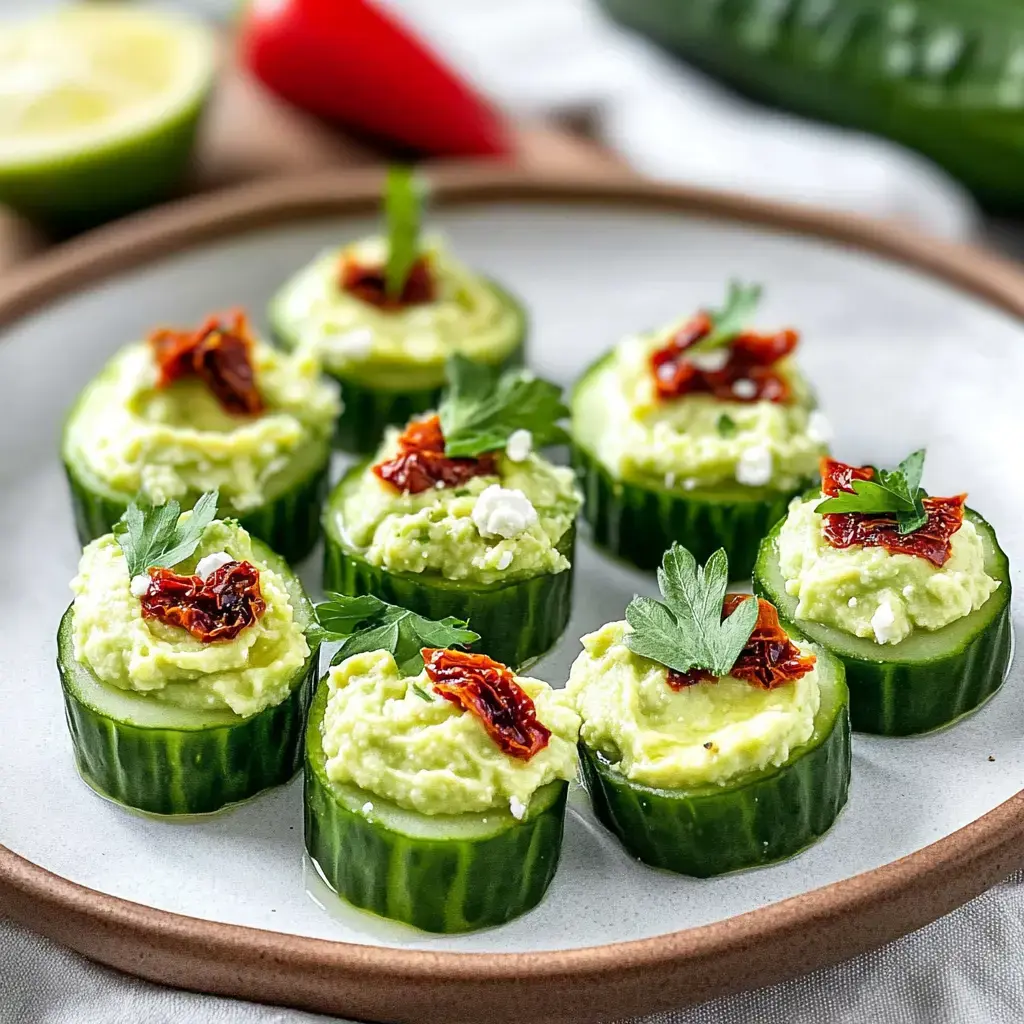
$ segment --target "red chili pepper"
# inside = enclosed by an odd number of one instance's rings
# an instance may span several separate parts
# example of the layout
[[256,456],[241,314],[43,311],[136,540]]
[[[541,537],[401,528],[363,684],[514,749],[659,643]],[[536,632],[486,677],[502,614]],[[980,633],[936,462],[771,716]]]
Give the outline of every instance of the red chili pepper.
[[251,2],[243,14],[238,37],[242,63],[271,90],[299,107],[323,117],[435,156],[502,156],[511,153],[510,137],[501,115],[406,28],[369,0],[281,0],[274,2]]

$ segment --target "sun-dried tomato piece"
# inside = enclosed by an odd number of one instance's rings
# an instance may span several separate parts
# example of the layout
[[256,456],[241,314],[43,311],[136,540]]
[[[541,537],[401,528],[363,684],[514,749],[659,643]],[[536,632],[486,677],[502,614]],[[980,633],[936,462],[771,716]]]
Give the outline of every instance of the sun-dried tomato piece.
[[461,485],[473,477],[497,473],[496,456],[488,453],[475,457],[448,458],[445,454],[445,443],[438,415],[422,420],[411,422],[398,440],[399,454],[372,467],[375,475],[400,491],[416,494],[437,486],[448,487]]
[[235,311],[231,314],[210,316],[195,332],[161,328],[150,333],[148,341],[154,355],[159,373],[157,387],[166,388],[181,378],[194,377],[201,379],[226,412],[238,415],[258,415],[265,409],[256,384],[252,358],[253,340],[244,312]]
[[651,355],[651,365],[657,396],[666,401],[694,393],[709,393],[721,400],[748,402],[763,400],[782,403],[789,400],[792,391],[787,381],[773,367],[780,359],[794,351],[799,339],[797,332],[789,329],[770,334],[743,332],[732,341],[727,351],[727,362],[718,370],[701,369],[686,353],[712,331],[713,324],[708,314],[701,312],[692,318],[662,347]]
[[397,310],[408,306],[430,303],[436,298],[436,282],[429,264],[423,257],[418,258],[411,267],[401,294],[397,296],[387,295],[385,270],[382,265],[361,263],[349,255],[342,259],[340,273],[340,288],[364,302],[386,310]]
[[165,568],[150,568],[148,572],[151,580],[149,590],[141,599],[143,615],[185,629],[194,637],[204,643],[233,640],[244,629],[257,621],[267,608],[261,594],[259,570],[247,561],[231,561],[219,568],[205,580],[198,576],[183,576]]
[[505,754],[527,761],[548,745],[551,733],[536,717],[536,707],[531,697],[520,687],[513,674],[507,667],[484,655],[444,649],[423,648],[422,653],[426,671],[436,691],[449,701],[460,706],[480,719],[488,734]]
[[[962,527],[966,494],[949,497],[925,497],[922,502],[928,519],[924,525],[911,533],[900,534],[896,515],[890,514],[824,513],[824,535],[831,546],[840,549],[856,545],[884,547],[890,554],[906,554],[924,558],[940,569],[951,556],[951,537]],[[829,458],[821,459],[822,491],[830,497],[843,492],[853,492],[852,480],[873,480],[874,470],[870,467],[853,467]]]
[[[763,599],[758,599],[758,618],[752,633],[729,674],[735,678],[743,680],[759,688],[771,690],[800,678],[813,668],[816,660],[814,655],[804,653],[794,645],[780,624],[775,606]],[[705,670],[699,669],[684,673],[669,669],[667,679],[669,686],[677,690],[703,682],[715,681],[715,677]],[[750,599],[748,595],[730,594],[723,601],[722,620],[729,616],[741,602]]]

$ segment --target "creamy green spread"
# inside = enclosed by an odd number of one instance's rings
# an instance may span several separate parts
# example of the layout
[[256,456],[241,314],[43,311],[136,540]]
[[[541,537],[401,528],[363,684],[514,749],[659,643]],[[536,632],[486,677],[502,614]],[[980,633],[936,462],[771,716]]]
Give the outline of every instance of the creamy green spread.
[[381,309],[345,292],[339,285],[341,260],[352,255],[363,264],[381,265],[388,249],[385,238],[366,239],[321,255],[291,280],[274,301],[273,318],[281,333],[314,346],[330,371],[385,387],[400,379],[404,385],[436,386],[443,382],[444,361],[455,351],[481,362],[500,363],[521,342],[522,326],[519,312],[486,280],[459,263],[437,242],[428,243],[423,250],[436,283],[438,293],[433,301],[396,310]]
[[105,684],[186,709],[226,709],[246,718],[285,699],[310,652],[305,635],[297,620],[284,579],[254,556],[249,534],[233,521],[215,521],[207,527],[194,556],[174,569],[181,574],[191,574],[202,557],[224,553],[239,561],[248,561],[260,570],[260,590],[266,606],[264,613],[233,640],[204,643],[192,637],[185,629],[143,617],[139,597],[133,595],[125,557],[112,534],[88,544],[81,557],[78,573],[71,585],[74,594],[73,637],[75,658]]
[[[489,583],[564,571],[571,566],[558,546],[573,523],[581,502],[571,469],[556,467],[533,454],[518,462],[499,454],[497,474],[472,478],[461,486],[412,493],[399,492],[367,469],[354,486],[346,488],[342,500],[328,508],[336,532],[369,562],[392,572],[433,573],[449,579]],[[398,431],[391,429],[374,464],[396,453]]]
[[985,573],[985,553],[982,540],[973,523],[967,518],[951,539],[951,555],[941,568],[924,558],[902,553],[890,554],[884,547],[855,545],[847,548],[833,548],[824,535],[824,517],[813,510],[822,498],[794,499],[778,536],[778,558],[787,593],[799,599],[794,617],[830,625],[855,636],[869,638],[880,644],[896,644],[918,629],[937,630],[982,607],[1000,584]]
[[[331,782],[351,784],[405,808],[425,814],[462,814],[507,808],[518,819],[526,816],[533,793],[556,779],[576,779],[576,745],[580,719],[563,694],[539,680],[516,676],[518,684],[534,701],[538,720],[552,732],[548,745],[526,761],[502,753],[478,718],[435,693],[425,670],[415,677],[402,677],[392,655],[384,650],[352,656],[327,673],[329,695],[321,728],[326,773]],[[418,687],[429,699],[425,700],[413,687]]]
[[[675,789],[726,783],[746,773],[784,764],[793,752],[811,739],[820,702],[819,670],[817,666],[798,679],[767,691],[731,676],[674,690],[668,685],[666,668],[633,652],[623,643],[630,626],[624,622],[613,622],[582,638],[584,652],[574,661],[566,690],[582,718],[581,738],[588,748],[602,753],[628,780],[653,787]],[[803,653],[811,650],[806,644],[793,640]]]
[[678,324],[667,330],[625,339],[577,392],[573,404],[573,431],[617,478],[646,480],[671,491],[724,485],[792,490],[816,475],[819,458],[827,452],[831,429],[823,414],[815,408],[808,386],[789,357],[780,360],[773,368],[790,384],[795,398],[790,404],[765,401],[724,401],[710,395],[697,393],[670,400],[658,399],[650,366],[650,356],[680,328]]
[[158,371],[149,346],[141,342],[123,349],[88,387],[73,412],[66,432],[65,457],[113,491],[140,497],[155,505],[193,497],[206,491],[220,490],[221,505],[242,514],[272,498],[277,481],[312,451],[321,452],[328,443],[341,406],[336,383],[322,376],[318,358],[306,349],[289,356],[259,341],[252,350],[256,384],[266,409],[256,417],[229,415],[201,380],[182,379],[165,388],[157,388]]

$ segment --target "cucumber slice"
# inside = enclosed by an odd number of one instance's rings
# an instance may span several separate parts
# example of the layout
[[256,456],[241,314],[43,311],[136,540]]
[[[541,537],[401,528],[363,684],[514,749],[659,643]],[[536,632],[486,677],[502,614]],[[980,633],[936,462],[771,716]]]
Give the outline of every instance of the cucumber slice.
[[589,524],[594,544],[644,570],[657,569],[673,540],[684,544],[701,563],[719,548],[725,548],[733,578],[748,577],[755,562],[761,538],[786,512],[790,499],[809,487],[810,478],[791,490],[724,484],[685,491],[666,488],[662,480],[653,477],[621,479],[613,475],[586,442],[586,424],[592,417],[588,410],[589,389],[612,355],[608,354],[589,368],[575,386],[571,400],[573,427],[571,457],[584,494],[583,517]]
[[816,841],[831,827],[846,802],[851,772],[851,746],[848,698],[842,663],[816,646],[822,697],[811,740],[793,752],[783,766],[744,775],[723,785],[707,785],[691,789],[654,788],[631,782],[600,753],[580,744],[583,777],[598,817],[633,856],[652,866],[696,877],[709,877],[744,868],[764,865],[792,856]]
[[366,462],[351,468],[332,492],[324,513],[325,552],[323,589],[354,596],[368,593],[437,621],[448,616],[469,620],[471,627],[482,639],[473,647],[517,671],[523,671],[551,649],[565,630],[571,611],[575,549],[575,525],[569,528],[557,548],[570,562],[570,568],[560,573],[548,573],[523,579],[483,584],[447,579],[437,574],[392,572],[368,562],[359,551],[346,542],[341,524],[341,510],[347,492],[357,484],[370,463]]
[[[369,454],[375,451],[388,425],[403,425],[416,415],[437,407],[445,381],[444,364],[435,367],[403,369],[392,367],[374,372],[354,370],[344,373],[327,370],[342,386],[343,410],[338,422],[335,438],[336,447],[355,454]],[[487,281],[487,285],[514,314],[519,327],[510,337],[509,347],[490,363],[499,371],[524,365],[528,325],[527,315],[519,301],[495,282]],[[272,337],[285,349],[292,350],[299,344],[301,337],[282,315],[283,289],[272,301],[267,312]]]
[[536,906],[543,897],[555,873],[560,857],[568,783],[555,781],[537,791],[522,822],[503,809],[474,814],[430,816],[409,811],[354,786],[332,783],[326,776],[321,730],[329,690],[323,680],[314,698],[306,734],[305,783],[305,840],[307,852],[329,886],[342,897],[359,908],[436,933],[454,933],[502,924]]
[[916,631],[896,645],[881,645],[820,623],[795,618],[797,599],[787,593],[779,567],[777,542],[782,523],[778,523],[762,544],[753,577],[754,591],[776,605],[782,621],[833,653],[844,663],[851,696],[851,718],[854,730],[891,736],[923,733],[949,724],[981,705],[1003,684],[1012,652],[1012,628],[1010,618],[1011,587],[1007,557],[1001,550],[991,526],[978,514],[967,508],[965,515],[977,528],[985,549],[985,571],[1002,584],[980,609],[936,631]]
[[[224,518],[237,518],[245,529],[293,564],[309,555],[319,538],[321,505],[328,491],[331,450],[330,445],[324,442],[307,447],[296,454],[289,464],[266,483],[267,501],[262,505],[240,514],[223,502],[219,514]],[[65,432],[63,462],[70,489],[77,534],[82,545],[109,533],[135,496],[113,490],[88,469],[67,441],[75,418],[73,412]],[[184,509],[189,509],[200,496],[194,493],[180,502]]]
[[[245,719],[227,710],[189,710],[162,703],[158,699],[106,685],[74,657],[72,605],[63,616],[57,637],[58,665],[77,768],[88,785],[119,803],[155,814],[170,815],[208,813],[289,781],[301,766],[303,730],[318,666],[318,646],[314,646],[302,669],[294,677],[289,695],[280,703]],[[300,582],[283,561],[258,542],[253,543],[256,560],[285,578],[297,621],[306,630],[313,621],[312,608]]]

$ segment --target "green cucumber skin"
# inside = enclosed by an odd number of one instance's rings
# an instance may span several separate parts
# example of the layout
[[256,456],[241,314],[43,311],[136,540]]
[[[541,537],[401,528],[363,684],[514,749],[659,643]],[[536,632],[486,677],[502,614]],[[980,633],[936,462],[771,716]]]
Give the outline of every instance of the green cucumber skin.
[[[982,705],[1003,685],[1012,653],[1013,634],[1010,610],[1011,585],[1007,568],[1001,577],[1001,587],[988,599],[998,610],[987,628],[959,648],[930,660],[901,664],[897,645],[875,659],[859,658],[833,648],[816,623],[796,619],[786,610],[796,602],[773,592],[766,579],[765,563],[773,558],[781,521],[765,539],[753,578],[754,592],[776,603],[783,625],[828,648],[845,666],[851,697],[851,720],[854,731],[889,736],[905,736],[929,732],[948,725]],[[987,526],[979,515],[968,513],[974,520]]]
[[766,498],[726,502],[712,496],[702,496],[699,491],[679,492],[616,479],[591,451],[576,440],[571,447],[572,461],[584,495],[583,518],[588,522],[594,544],[644,570],[657,569],[672,541],[680,541],[702,563],[719,548],[725,548],[729,561],[730,574],[735,580],[749,575],[754,565],[761,539],[786,512],[790,500],[807,485]]
[[[261,540],[290,563],[297,563],[311,553],[320,536],[321,508],[329,487],[330,461],[328,450],[326,460],[303,480],[275,499],[239,517],[242,527]],[[77,534],[82,546],[110,532],[127,509],[130,500],[111,494],[104,494],[90,487],[81,477],[70,462],[65,459],[64,468],[69,485]],[[232,516],[231,509],[221,509],[221,515]]]
[[845,0],[841,3],[815,3],[799,0],[599,0],[604,9],[616,19],[756,99],[830,121],[882,134],[923,152],[960,179],[990,208],[1019,211],[1024,204],[1019,172],[1024,150],[1019,124],[1024,107],[1024,94],[1015,88],[1014,45],[1024,26],[1024,7],[1015,0],[915,0],[898,6],[881,0]]
[[[389,390],[373,387],[354,377],[324,370],[342,385],[343,409],[335,432],[335,447],[358,456],[372,454],[378,447],[388,426],[402,426],[417,415],[437,408],[443,391],[443,380],[436,387]],[[528,321],[525,311],[520,302],[493,281],[489,283],[516,312],[520,327],[518,338],[508,353],[494,364],[498,372],[525,365]],[[296,348],[299,339],[281,324],[276,301],[272,301],[268,313],[272,337],[282,347],[289,350]]]
[[139,726],[111,718],[81,700],[67,683],[73,657],[71,627],[73,611],[69,608],[61,623],[58,644],[58,667],[62,681],[66,715],[78,771],[93,788],[121,804],[154,814],[174,815],[209,813],[289,781],[301,767],[304,729],[318,666],[318,647],[310,653],[299,680],[284,701],[234,725],[222,725],[204,729],[171,729]]
[[703,878],[772,863],[799,853],[829,830],[847,801],[851,767],[851,733],[848,702],[844,701],[827,736],[813,748],[798,752],[784,766],[758,774],[746,782],[722,787],[720,792],[685,793],[634,784],[581,742],[579,748],[583,777],[598,818],[617,837],[629,853],[646,864],[690,876]]
[[557,870],[562,841],[568,784],[562,783],[560,793],[549,807],[504,831],[479,839],[431,838],[407,836],[348,808],[334,798],[326,773],[319,729],[328,695],[323,682],[314,700],[307,730],[304,782],[305,848],[329,886],[340,896],[361,909],[435,933],[456,933],[502,924],[538,905]]

